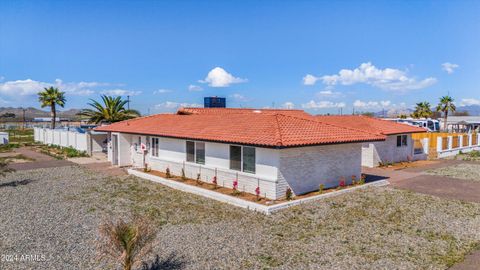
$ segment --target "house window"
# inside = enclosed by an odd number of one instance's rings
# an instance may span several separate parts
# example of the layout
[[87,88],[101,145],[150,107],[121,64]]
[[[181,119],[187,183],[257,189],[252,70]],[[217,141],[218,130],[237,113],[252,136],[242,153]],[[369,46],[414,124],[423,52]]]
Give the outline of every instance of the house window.
[[194,162],[200,164],[205,164],[205,143],[201,142],[186,141],[186,158],[187,162]]
[[256,156],[254,147],[248,147],[236,146],[230,145],[230,169],[240,171],[251,173],[256,173]]
[[196,142],[195,145],[195,150],[196,148],[195,154],[196,152],[195,158],[195,162],[199,164],[205,164],[205,143],[201,142]]
[[186,158],[187,162],[194,162],[195,160],[195,143],[191,141],[187,141],[186,144],[186,153],[187,157]]
[[159,155],[159,138],[152,138],[151,141],[152,142],[151,145],[151,155],[155,157],[158,157]]
[[408,144],[408,136],[406,135],[398,135],[397,138],[397,147],[407,146]]
[[255,148],[251,147],[243,147],[243,170],[244,172],[255,173],[255,165],[256,159],[255,152]]
[[234,170],[241,171],[241,146],[230,146],[230,169]]

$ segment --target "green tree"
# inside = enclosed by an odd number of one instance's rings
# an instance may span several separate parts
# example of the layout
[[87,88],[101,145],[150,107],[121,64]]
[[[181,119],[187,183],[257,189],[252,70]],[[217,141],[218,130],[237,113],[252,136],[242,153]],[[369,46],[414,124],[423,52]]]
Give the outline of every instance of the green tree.
[[454,102],[454,99],[451,97],[447,95],[440,98],[440,101],[438,105],[437,106],[436,110],[443,113],[444,121],[444,128],[446,131],[447,127],[447,120],[449,112],[454,112],[456,111],[456,107],[453,102]]
[[412,113],[412,117],[417,118],[429,118],[432,116],[432,112],[430,103],[425,101],[423,102],[416,103],[415,111]]
[[140,114],[138,111],[124,108],[128,101],[123,99],[119,96],[115,97],[103,95],[101,97],[103,104],[95,100],[91,99],[91,103],[87,104],[93,108],[91,109],[84,109],[78,114],[81,116],[96,124],[101,123],[111,123],[121,121],[138,117]]
[[52,116],[51,125],[52,129],[55,129],[56,117],[56,105],[61,106],[59,107],[64,107],[66,100],[65,96],[65,92],[61,92],[58,88],[52,87],[48,87],[50,88],[44,88],[44,91],[42,91],[38,93],[39,97],[39,101],[41,104],[42,108],[46,107],[50,107],[51,109],[51,118]]

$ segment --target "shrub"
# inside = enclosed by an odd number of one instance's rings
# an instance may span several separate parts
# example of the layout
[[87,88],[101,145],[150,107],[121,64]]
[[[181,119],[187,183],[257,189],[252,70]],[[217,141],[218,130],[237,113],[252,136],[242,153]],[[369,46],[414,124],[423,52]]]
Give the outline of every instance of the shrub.
[[214,176],[212,182],[214,185],[214,189],[218,188],[217,187],[217,178],[218,177]]
[[255,190],[256,198],[258,202],[260,199],[260,188],[258,185],[257,188]]
[[345,177],[341,177],[339,182],[339,186],[342,188],[346,186],[346,184]]
[[149,168],[147,163],[145,163],[144,166],[144,172],[150,172],[151,171],[150,168]]
[[287,188],[286,193],[286,199],[288,200],[292,200],[293,196],[293,193],[291,189],[289,188]]
[[241,193],[238,191],[238,180],[234,180],[233,183],[233,195],[237,196],[238,195]]
[[363,185],[361,184],[365,184],[366,176],[365,174],[361,174],[361,177],[358,183],[358,184]]
[[182,168],[181,173],[181,178],[182,180],[186,180],[187,179],[185,175],[185,170],[186,169]]
[[319,192],[320,194],[324,192],[323,191],[325,190],[325,188],[324,184],[320,184],[319,187]]
[[143,257],[151,250],[152,244],[156,234],[151,225],[144,218],[138,218],[130,222],[127,222],[121,219],[114,222],[108,221],[101,225],[99,229],[100,237],[98,244],[99,254],[102,257],[108,257],[120,263],[124,270],[131,270],[136,264],[140,263],[141,258]]
[[197,176],[196,181],[197,185],[200,185],[201,183],[201,174],[199,173],[197,173]]
[[166,178],[171,178],[172,176],[170,172],[170,170],[168,166],[166,169]]
[[352,185],[355,185],[357,181],[356,179],[356,175],[352,175],[351,177],[352,183]]

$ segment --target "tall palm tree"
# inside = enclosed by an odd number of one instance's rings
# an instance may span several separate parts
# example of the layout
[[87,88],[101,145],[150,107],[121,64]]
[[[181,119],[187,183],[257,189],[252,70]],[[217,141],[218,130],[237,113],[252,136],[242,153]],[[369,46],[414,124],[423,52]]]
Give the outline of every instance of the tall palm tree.
[[415,118],[427,118],[431,117],[432,113],[431,107],[429,102],[423,101],[425,102],[422,102],[416,103],[415,111],[411,115]]
[[129,100],[124,100],[119,96],[115,97],[103,95],[101,97],[103,104],[95,100],[91,99],[91,103],[87,104],[93,108],[91,109],[84,109],[78,114],[86,118],[91,122],[97,123],[111,123],[134,118],[135,118],[141,115],[137,110],[126,109],[125,106]]
[[43,89],[45,90],[38,93],[39,97],[39,102],[41,103],[41,107],[43,108],[49,106],[51,109],[51,118],[52,116],[51,125],[52,129],[55,129],[56,117],[56,105],[61,106],[59,107],[64,107],[65,103],[66,103],[65,92],[61,92],[58,88],[54,87],[51,87]]
[[446,131],[447,127],[447,120],[449,112],[454,112],[456,111],[456,107],[453,102],[454,100],[453,98],[447,95],[440,98],[440,101],[436,109],[439,112],[443,112],[444,116],[444,128]]

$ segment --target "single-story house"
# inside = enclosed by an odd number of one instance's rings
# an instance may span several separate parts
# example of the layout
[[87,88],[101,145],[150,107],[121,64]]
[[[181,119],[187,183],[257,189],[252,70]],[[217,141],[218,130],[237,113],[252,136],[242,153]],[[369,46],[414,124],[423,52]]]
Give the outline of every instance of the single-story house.
[[398,123],[366,116],[356,115],[344,115],[340,116],[317,116],[315,117],[319,122],[334,124],[342,126],[346,128],[358,129],[363,131],[386,136],[386,140],[382,141],[366,142],[362,144],[362,166],[371,167],[375,167],[382,163],[410,161],[416,159],[425,159],[427,155],[414,155],[414,142],[412,138],[412,133],[426,132],[426,129],[406,124]]
[[386,136],[351,128],[347,128],[315,120],[311,115],[297,111],[253,110],[248,111],[233,111],[221,113],[192,113],[160,114],[148,116],[97,127],[96,131],[109,132],[108,159],[115,165],[142,168],[147,165],[151,169],[165,172],[168,167],[172,175],[181,175],[183,170],[186,176],[195,179],[199,176],[201,181],[210,182],[216,175],[218,185],[231,188],[236,180],[239,190],[254,194],[258,186],[261,195],[271,199],[278,199],[284,197],[288,188],[296,195],[318,190],[321,183],[327,188],[338,186],[341,180],[348,184],[353,176],[361,178],[361,166],[362,144],[385,140]]

